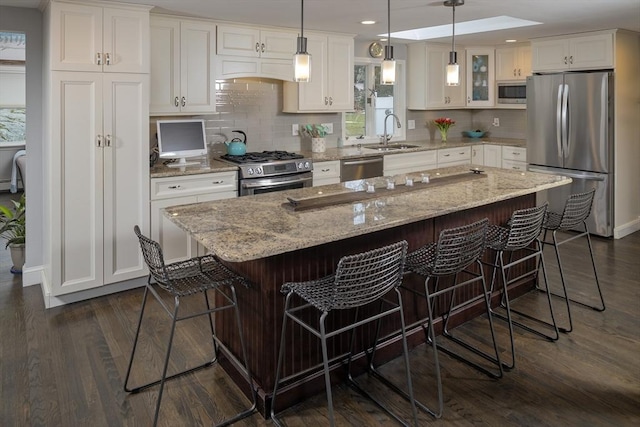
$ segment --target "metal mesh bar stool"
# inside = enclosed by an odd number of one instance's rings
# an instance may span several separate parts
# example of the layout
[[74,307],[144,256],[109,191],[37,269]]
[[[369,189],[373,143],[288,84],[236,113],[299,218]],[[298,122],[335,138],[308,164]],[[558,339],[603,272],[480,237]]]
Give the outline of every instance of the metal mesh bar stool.
[[[409,362],[401,294],[398,289],[402,279],[407,248],[407,241],[402,241],[397,243],[358,254],[342,257],[338,263],[335,274],[313,281],[285,283],[280,290],[286,295],[280,347],[271,407],[271,417],[276,425],[282,425],[276,414],[276,400],[279,387],[284,382],[296,377],[296,373],[281,379],[287,323],[289,319],[320,339],[329,418],[331,426],[335,425],[329,366],[333,361],[329,360],[327,339],[347,331],[352,331],[350,352],[346,355],[341,355],[337,359],[346,359],[348,371],[348,383],[403,425],[409,425],[384,405],[375,399],[353,380],[350,370],[354,339],[353,330],[360,326],[397,313],[400,320],[408,396],[411,404],[413,421],[417,427],[417,411],[414,401]],[[339,326],[336,330],[327,330],[326,320],[332,310],[356,309],[353,323]],[[374,302],[380,302],[380,310],[361,320],[358,315],[360,308]],[[305,318],[309,311],[319,314],[318,327],[309,323]],[[396,294],[397,301],[387,300],[384,296]],[[300,298],[295,298],[298,302],[294,303],[294,295]]]
[[[563,294],[562,295],[551,293],[555,296],[559,296],[565,300],[568,315],[569,327],[559,329],[564,332],[571,332],[573,327],[569,301],[573,302],[598,311],[605,311],[605,305],[597,273],[590,237],[586,220],[590,215],[595,192],[595,188],[590,191],[570,195],[568,198],[562,213],[558,213],[549,211],[543,225],[544,233],[542,241],[543,245],[553,245],[558,263]],[[584,236],[585,236],[587,241],[597,291],[599,299],[599,305],[594,305],[569,298],[568,296],[565,278],[559,250],[559,246]],[[578,234],[573,234],[569,237],[560,240],[557,231],[569,231],[571,230],[578,230]],[[553,237],[551,241],[547,240],[547,234],[550,230]],[[546,292],[551,292],[547,286]],[[579,231],[580,227],[583,231]]]
[[[433,328],[435,303],[438,298],[444,295],[450,295],[449,308],[442,314],[443,326],[442,336],[495,365],[496,371],[491,370],[436,342],[437,349],[473,367],[492,378],[500,378],[504,374],[496,342],[490,305],[490,295],[485,282],[481,257],[485,249],[488,220],[486,218],[474,223],[441,231],[437,242],[425,246],[407,255],[406,270],[425,277],[425,293],[402,286],[411,292],[427,298],[427,318],[419,321],[414,324],[428,324],[427,341],[435,344],[436,340]],[[493,350],[492,355],[453,335],[447,326],[453,311],[483,299],[488,318]],[[481,283],[481,294],[471,296],[456,304],[456,298],[460,298],[455,291],[461,288],[467,287],[477,282]],[[439,289],[439,279],[446,276],[455,276],[453,285]],[[441,383],[438,387],[441,413],[442,407],[442,396]],[[477,265],[479,272],[468,269],[473,264]],[[435,279],[433,289],[429,287],[431,279]]]
[[[531,276],[536,276],[541,268],[545,283],[547,279],[543,253],[543,247],[539,238],[547,210],[548,204],[544,205],[515,211],[512,215],[507,227],[503,227],[496,225],[490,225],[487,232],[487,248],[492,249],[496,252],[494,261],[491,265],[493,269],[490,290],[494,290],[497,269],[500,269],[502,284],[500,306],[506,310],[506,316],[491,310],[494,315],[507,321],[509,329],[511,354],[511,363],[503,363],[504,368],[511,369],[515,367],[515,350],[513,329],[514,325],[544,338],[554,341],[559,338],[559,333],[555,318],[550,294],[547,292],[547,298],[551,322],[545,321],[523,312],[514,310],[511,306],[508,290],[509,286],[522,279]],[[553,329],[553,334],[548,334],[530,326],[512,319],[512,312]],[[509,277],[513,267],[533,259],[539,268],[526,272],[515,277]],[[519,255],[517,259],[513,260],[513,255],[517,250]],[[504,253],[508,253],[508,259],[505,264]]]
[[[247,287],[247,282],[224,266],[212,254],[166,265],[165,266],[162,249],[158,243],[142,235],[138,226],[134,226],[134,231],[138,237],[144,258],[150,273],[145,289],[134,341],[124,384],[125,391],[135,393],[159,384],[159,388],[153,426],[157,424],[164,386],[166,381],[211,365],[217,361],[219,347],[225,347],[216,336],[212,313],[230,309],[234,309],[242,352],[242,361],[237,361],[231,352],[227,352],[237,366],[242,366],[252,393],[252,406],[229,419],[217,425],[222,426],[228,425],[252,414],[256,409],[256,397],[248,365],[234,283],[241,283]],[[147,298],[150,292],[154,296],[172,320],[168,345],[160,379],[134,387],[129,387],[129,380],[136,351]],[[207,314],[211,334],[214,354],[212,359],[192,368],[167,376],[168,366],[177,322]],[[179,311],[181,298],[197,294],[204,295],[206,310],[179,316]],[[152,282],[175,298],[173,310],[168,306],[154,287]],[[210,290],[216,291],[225,302],[220,306],[211,306],[208,294]]]

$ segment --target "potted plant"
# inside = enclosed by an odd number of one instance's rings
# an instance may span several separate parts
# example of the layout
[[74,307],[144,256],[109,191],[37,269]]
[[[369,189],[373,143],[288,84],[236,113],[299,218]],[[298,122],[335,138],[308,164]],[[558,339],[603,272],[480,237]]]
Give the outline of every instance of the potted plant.
[[0,237],[4,238],[7,242],[5,247],[10,249],[13,266],[10,271],[16,274],[20,274],[25,261],[25,236],[26,232],[25,221],[26,201],[24,193],[18,201],[12,200],[13,207],[7,207],[0,204]]

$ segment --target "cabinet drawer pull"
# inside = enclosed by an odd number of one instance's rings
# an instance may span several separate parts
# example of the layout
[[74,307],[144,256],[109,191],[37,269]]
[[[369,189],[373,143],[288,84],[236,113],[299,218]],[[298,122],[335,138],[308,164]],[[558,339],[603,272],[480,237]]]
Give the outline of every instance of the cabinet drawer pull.
[[97,54],[96,52],[96,59],[97,65],[102,65],[102,55],[99,51]]
[[103,143],[102,139],[102,135],[97,135],[96,140],[97,147],[102,147],[102,143]]
[[573,56],[570,56],[569,59],[570,64],[573,64]]
[[181,189],[181,185],[172,185],[167,188],[171,189]]
[[321,169],[321,172],[327,172],[331,171],[331,169]]
[[174,100],[174,103],[175,107],[179,107],[179,97],[176,96]]
[[331,97],[329,97],[329,105],[333,105],[333,98]]
[[255,47],[255,51],[258,52],[260,51],[260,43],[258,42],[256,42]]
[[107,66],[111,65],[110,53],[109,55],[109,53],[105,53],[105,62]]
[[449,155],[451,154],[445,154],[442,156],[447,157],[451,156]]
[[465,155],[465,152],[459,152],[459,155]]
[[565,65],[568,64],[568,59],[566,55],[564,58],[564,63]]
[[261,45],[261,52],[264,53],[265,51],[266,46],[265,45],[263,42]]
[[186,106],[186,97],[183,96],[182,99],[182,103],[181,101],[182,107]]
[[521,154],[518,152],[513,152],[511,153],[515,156],[519,156]]
[[110,135],[106,135],[105,138],[105,145],[106,147],[110,147],[111,146],[111,142],[112,136]]
[[224,180],[220,180],[216,181],[213,181],[212,184],[223,184],[224,182]]

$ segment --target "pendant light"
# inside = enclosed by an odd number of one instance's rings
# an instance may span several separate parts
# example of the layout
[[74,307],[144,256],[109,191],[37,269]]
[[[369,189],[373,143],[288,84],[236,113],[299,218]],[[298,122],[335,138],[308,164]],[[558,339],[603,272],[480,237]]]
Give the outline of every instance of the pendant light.
[[396,63],[393,57],[393,48],[390,44],[390,0],[386,0],[388,1],[388,29],[387,46],[385,46],[385,56],[382,62],[382,73],[381,84],[386,85],[393,85],[395,82],[396,67]]
[[307,38],[305,38],[303,33],[304,19],[304,0],[301,0],[301,29],[300,34],[297,38],[297,50],[293,57],[294,69],[294,81],[299,82],[310,82],[311,55],[307,51]]
[[446,84],[449,86],[457,86],[460,84],[459,67],[457,60],[457,53],[455,50],[455,10],[456,6],[460,6],[464,5],[464,0],[448,0],[444,1],[444,6],[452,7],[453,14],[452,29],[452,48],[449,54],[449,62],[446,68]]

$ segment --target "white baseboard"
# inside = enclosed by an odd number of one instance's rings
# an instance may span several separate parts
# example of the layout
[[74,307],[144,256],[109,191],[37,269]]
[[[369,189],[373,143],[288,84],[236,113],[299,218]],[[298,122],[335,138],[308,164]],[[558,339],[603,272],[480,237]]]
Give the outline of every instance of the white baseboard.
[[23,287],[35,285],[42,283],[44,278],[44,271],[43,266],[37,266],[35,267],[29,267],[23,268],[22,273],[22,283]]
[[613,233],[615,239],[619,239],[631,234],[635,232],[640,230],[640,217],[635,220],[614,228]]
[[102,286],[98,288],[57,296],[51,295],[50,287],[46,281],[42,281],[42,288],[45,308],[52,308],[93,298],[99,297],[115,293],[144,286],[147,281],[147,276],[143,277],[108,285]]

